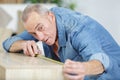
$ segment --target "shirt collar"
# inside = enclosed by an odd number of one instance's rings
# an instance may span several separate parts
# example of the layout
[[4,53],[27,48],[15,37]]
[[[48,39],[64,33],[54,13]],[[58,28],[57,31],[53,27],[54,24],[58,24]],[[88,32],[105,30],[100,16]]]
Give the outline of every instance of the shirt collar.
[[59,16],[58,18],[56,15],[56,24],[58,37],[58,43],[60,47],[62,47],[66,45],[66,37],[64,25],[63,25],[61,20]]

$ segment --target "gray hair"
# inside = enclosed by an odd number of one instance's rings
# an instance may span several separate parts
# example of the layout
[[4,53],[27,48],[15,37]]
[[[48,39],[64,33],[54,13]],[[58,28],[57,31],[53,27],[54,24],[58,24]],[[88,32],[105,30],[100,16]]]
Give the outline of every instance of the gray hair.
[[28,18],[30,13],[32,12],[36,12],[40,14],[44,14],[50,11],[48,10],[50,9],[45,8],[43,5],[39,4],[31,4],[27,6],[24,10],[22,14],[22,21],[25,22],[26,22]]

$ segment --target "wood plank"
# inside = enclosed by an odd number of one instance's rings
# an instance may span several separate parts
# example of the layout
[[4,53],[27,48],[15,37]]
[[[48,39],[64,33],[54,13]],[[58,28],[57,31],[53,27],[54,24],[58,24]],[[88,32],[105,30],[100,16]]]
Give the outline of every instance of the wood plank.
[[62,64],[58,63],[57,63],[46,58],[47,59],[45,59],[38,57],[32,57],[26,56],[22,54],[14,53],[0,53],[0,80],[64,80],[64,78],[62,72]]

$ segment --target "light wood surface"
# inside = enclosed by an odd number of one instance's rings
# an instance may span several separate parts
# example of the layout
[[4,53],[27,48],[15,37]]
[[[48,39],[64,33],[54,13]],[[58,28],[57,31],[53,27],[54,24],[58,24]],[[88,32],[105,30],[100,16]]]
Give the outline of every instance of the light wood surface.
[[44,57],[40,58],[41,57],[32,57],[26,56],[22,54],[18,53],[0,53],[0,80],[64,80],[62,73],[62,65],[61,63],[57,63]]

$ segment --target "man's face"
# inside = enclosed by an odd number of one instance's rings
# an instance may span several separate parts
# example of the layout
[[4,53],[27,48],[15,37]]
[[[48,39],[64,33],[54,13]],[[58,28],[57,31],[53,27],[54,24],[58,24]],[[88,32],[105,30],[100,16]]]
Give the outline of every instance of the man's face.
[[57,33],[56,32],[56,28],[55,17],[51,12],[47,13],[44,15],[39,15],[39,14],[35,12],[31,12],[28,19],[25,23],[24,25],[26,30],[31,34],[37,39],[44,42],[49,45],[53,45],[55,42]]

